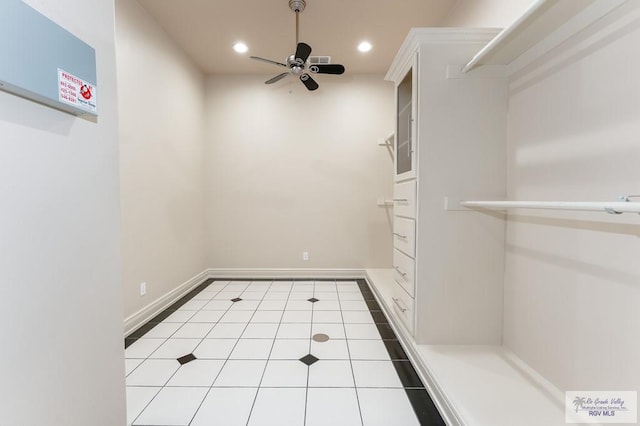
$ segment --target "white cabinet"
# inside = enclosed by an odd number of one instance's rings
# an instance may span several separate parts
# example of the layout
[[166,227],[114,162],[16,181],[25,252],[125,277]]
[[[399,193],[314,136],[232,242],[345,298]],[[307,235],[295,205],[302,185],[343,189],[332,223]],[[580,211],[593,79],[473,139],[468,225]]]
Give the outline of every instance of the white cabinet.
[[[495,36],[496,31],[484,29],[425,28],[412,29],[391,66],[386,79],[395,83],[395,110],[394,227],[393,288],[389,292],[391,299],[385,302],[396,317],[419,343],[448,344],[495,344],[501,339],[501,311],[504,251],[504,223],[491,217],[444,211],[444,197],[462,198],[477,194],[500,196],[504,194],[507,89],[502,68],[464,74],[459,72],[469,58]],[[483,231],[497,237],[488,244]]]
[[415,318],[414,306],[415,244],[417,185],[416,178],[417,174],[416,117],[417,107],[417,54],[405,64],[402,77],[397,83],[395,92],[396,110],[395,146],[394,189],[394,239],[393,262],[395,285],[392,299],[394,312],[399,316],[409,332],[413,334]]

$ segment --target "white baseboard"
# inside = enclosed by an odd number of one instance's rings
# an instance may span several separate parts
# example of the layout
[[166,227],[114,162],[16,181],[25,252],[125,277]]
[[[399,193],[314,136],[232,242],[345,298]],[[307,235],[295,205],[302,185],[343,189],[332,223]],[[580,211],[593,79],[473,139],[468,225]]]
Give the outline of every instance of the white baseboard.
[[365,274],[365,269],[329,269],[283,268],[210,268],[208,271],[208,278],[214,278],[218,279],[229,278],[249,278],[263,279],[288,278],[292,279],[297,278],[305,279],[320,278],[338,278],[349,279],[364,278]]
[[450,403],[444,392],[430,372],[428,367],[417,349],[415,341],[404,326],[375,285],[366,270],[364,277],[375,296],[385,315],[389,320],[390,325],[397,337],[411,362],[415,366],[416,371],[419,376],[446,424],[452,426],[458,426],[463,425],[461,418],[456,414],[456,410]]
[[208,274],[208,270],[205,270],[185,282],[163,296],[157,299],[124,320],[124,333],[125,337],[147,322],[156,315],[164,310],[187,293],[202,283],[209,278]]
[[353,279],[365,278],[365,269],[309,269],[249,268],[209,268],[190,279],[176,288],[125,319],[124,324],[124,336],[128,335],[144,324],[207,279],[238,278],[254,279],[274,278],[299,278],[305,279],[320,278]]

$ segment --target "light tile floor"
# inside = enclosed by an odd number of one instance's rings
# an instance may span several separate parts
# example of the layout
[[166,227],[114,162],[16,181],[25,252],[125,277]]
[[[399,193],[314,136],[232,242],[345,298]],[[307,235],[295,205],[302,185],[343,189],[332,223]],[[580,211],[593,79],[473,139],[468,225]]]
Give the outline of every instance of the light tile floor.
[[[364,280],[344,281],[324,280],[312,281],[256,280],[250,281],[208,280],[125,339],[127,399],[127,424],[137,426],[189,425],[194,426],[272,425],[277,426],[384,426],[445,425]],[[327,335],[329,340],[318,342],[318,335]]]

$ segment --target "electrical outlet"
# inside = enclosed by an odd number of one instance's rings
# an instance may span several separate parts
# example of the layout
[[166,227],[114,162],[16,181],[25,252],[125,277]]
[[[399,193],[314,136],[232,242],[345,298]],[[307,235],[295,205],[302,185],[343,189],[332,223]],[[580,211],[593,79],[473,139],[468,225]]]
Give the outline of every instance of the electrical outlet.
[[146,282],[142,282],[141,284],[140,282],[140,296],[144,296],[146,293]]
[[308,261],[309,259],[309,252],[305,252],[307,251],[303,252],[302,257],[303,257],[303,261]]

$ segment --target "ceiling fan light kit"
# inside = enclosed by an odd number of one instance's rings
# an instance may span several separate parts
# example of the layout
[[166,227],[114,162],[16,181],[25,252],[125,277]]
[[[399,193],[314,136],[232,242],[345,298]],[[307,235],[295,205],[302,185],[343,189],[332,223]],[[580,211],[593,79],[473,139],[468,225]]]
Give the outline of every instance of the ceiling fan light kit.
[[266,81],[265,84],[272,84],[280,80],[289,75],[297,76],[309,91],[317,90],[319,86],[309,73],[318,74],[332,74],[336,75],[343,74],[345,70],[344,66],[339,64],[310,64],[309,59],[312,49],[309,45],[303,42],[299,42],[299,15],[306,7],[306,0],[289,0],[289,8],[296,14],[296,51],[286,59],[285,63],[275,61],[255,56],[249,58],[282,67],[289,68],[289,71],[280,74]]

